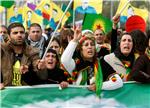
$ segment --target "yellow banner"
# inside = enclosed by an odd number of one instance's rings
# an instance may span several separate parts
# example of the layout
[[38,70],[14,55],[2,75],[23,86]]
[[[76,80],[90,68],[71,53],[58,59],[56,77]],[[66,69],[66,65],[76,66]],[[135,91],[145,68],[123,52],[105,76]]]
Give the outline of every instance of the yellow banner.
[[[130,1],[128,4],[124,9],[121,14],[121,16],[126,16],[128,18],[133,15],[138,15],[142,17],[145,21],[148,19],[148,10],[147,9],[143,9],[137,8],[131,5]],[[119,13],[120,11],[128,1],[129,0],[120,0],[120,2],[116,13]]]

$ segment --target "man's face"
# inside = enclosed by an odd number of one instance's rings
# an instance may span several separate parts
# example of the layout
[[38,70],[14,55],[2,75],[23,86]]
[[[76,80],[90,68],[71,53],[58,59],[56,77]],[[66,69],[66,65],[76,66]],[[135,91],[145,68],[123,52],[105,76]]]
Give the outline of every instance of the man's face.
[[30,28],[29,32],[29,36],[32,41],[36,41],[35,42],[40,40],[42,36],[42,32],[41,28],[37,26],[34,26]]
[[2,27],[0,27],[0,35],[3,36],[7,35],[8,33],[6,28]]
[[97,44],[103,44],[104,42],[105,36],[102,30],[97,29],[94,34]]
[[85,9],[88,7],[88,2],[90,1],[86,0],[82,0],[82,8]]
[[22,45],[24,43],[25,39],[25,32],[23,28],[21,27],[14,27],[16,28],[12,28],[10,32],[10,41],[15,45]]

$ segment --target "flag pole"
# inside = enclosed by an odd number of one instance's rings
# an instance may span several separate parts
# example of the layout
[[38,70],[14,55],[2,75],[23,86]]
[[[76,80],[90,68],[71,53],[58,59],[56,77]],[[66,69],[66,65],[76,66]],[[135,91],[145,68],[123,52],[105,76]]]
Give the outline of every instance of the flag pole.
[[51,39],[50,40],[46,49],[42,58],[43,60],[45,57],[47,52],[52,41],[55,35],[55,34],[59,27],[64,17],[70,6],[73,0],[70,0],[70,1],[62,16],[61,19],[60,19],[58,24],[53,34],[52,35]]
[[[73,26],[73,30],[75,27],[75,10],[73,9],[73,23],[72,22]],[[73,7],[74,8],[74,4],[73,3]]]
[[129,2],[126,2],[126,3],[123,7],[118,14],[121,14],[127,6],[131,0],[126,0]]

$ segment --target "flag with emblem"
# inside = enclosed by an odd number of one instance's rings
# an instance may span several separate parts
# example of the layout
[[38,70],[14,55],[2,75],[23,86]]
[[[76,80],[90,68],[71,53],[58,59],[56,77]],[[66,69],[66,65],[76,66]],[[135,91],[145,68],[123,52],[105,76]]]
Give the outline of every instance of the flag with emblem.
[[101,14],[86,14],[84,18],[83,24],[81,25],[83,25],[82,28],[83,30],[88,29],[94,31],[98,28],[104,30],[105,33],[109,33],[107,32],[111,31],[112,27],[112,21],[108,18],[105,17]]

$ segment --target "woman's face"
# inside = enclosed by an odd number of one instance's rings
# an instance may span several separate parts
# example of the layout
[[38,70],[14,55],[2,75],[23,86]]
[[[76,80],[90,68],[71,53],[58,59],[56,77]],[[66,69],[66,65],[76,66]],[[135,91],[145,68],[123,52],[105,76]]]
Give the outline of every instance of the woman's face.
[[133,41],[130,35],[128,34],[124,34],[126,35],[123,35],[120,41],[120,45],[121,53],[125,55],[126,56],[128,56],[132,50],[133,46]]
[[57,61],[56,56],[56,54],[49,52],[48,52],[45,57],[46,65],[47,69],[54,69],[56,65]]
[[57,52],[57,54],[59,54],[60,48],[59,44],[55,41],[52,41],[51,46],[50,44],[50,48],[51,48]]
[[82,44],[81,55],[82,53],[83,59],[90,61],[93,60],[93,56],[94,58],[96,47],[95,49],[95,44],[92,40],[89,39],[85,40]]

